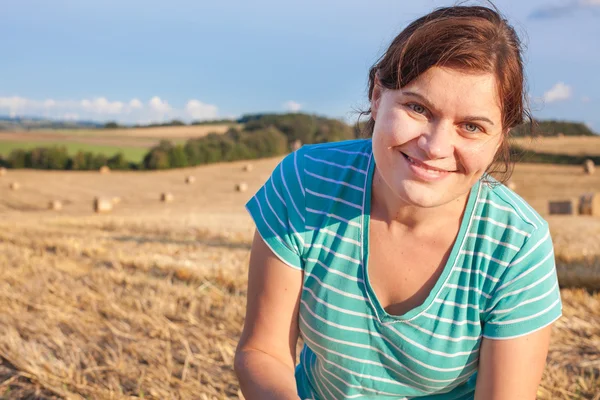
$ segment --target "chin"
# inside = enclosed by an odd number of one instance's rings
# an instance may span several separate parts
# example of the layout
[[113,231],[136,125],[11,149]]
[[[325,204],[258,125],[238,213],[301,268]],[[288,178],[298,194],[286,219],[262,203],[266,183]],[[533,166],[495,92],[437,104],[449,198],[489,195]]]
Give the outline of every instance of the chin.
[[432,208],[441,206],[459,198],[469,191],[470,187],[460,191],[456,190],[447,190],[450,188],[440,187],[436,187],[426,186],[414,181],[409,181],[398,184],[394,191],[396,195],[411,205],[424,208]]

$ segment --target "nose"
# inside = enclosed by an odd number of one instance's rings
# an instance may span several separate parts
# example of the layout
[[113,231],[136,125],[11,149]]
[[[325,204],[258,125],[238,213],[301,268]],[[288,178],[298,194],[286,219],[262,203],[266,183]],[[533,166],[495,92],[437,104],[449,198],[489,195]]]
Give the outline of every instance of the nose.
[[419,138],[417,142],[419,148],[423,150],[429,159],[439,159],[451,157],[454,152],[454,147],[453,142],[454,138],[452,124],[448,124],[441,122],[434,124],[430,124],[428,132],[423,133]]

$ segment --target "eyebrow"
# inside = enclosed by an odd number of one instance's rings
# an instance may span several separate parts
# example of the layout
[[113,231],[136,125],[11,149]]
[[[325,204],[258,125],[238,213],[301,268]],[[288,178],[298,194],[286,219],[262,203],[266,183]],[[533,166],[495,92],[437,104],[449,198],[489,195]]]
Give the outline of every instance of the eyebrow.
[[[415,97],[421,100],[426,106],[430,108],[435,109],[433,105],[427,98],[420,94],[416,92],[408,91],[402,91],[403,94]],[[463,118],[466,121],[481,121],[486,122],[493,126],[496,125],[489,118],[481,116],[467,116]]]

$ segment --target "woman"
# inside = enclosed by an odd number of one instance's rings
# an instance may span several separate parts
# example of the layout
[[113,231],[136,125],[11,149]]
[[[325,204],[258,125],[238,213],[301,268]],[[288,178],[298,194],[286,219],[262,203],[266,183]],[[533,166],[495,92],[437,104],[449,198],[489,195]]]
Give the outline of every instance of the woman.
[[[523,69],[519,41],[512,27],[495,11],[484,7],[461,6],[439,9],[413,22],[395,38],[384,56],[370,71],[368,139],[306,146],[286,157],[246,206],[257,226],[250,259],[247,315],[234,366],[246,399],[329,399],[366,397],[373,399],[454,399],[501,400],[534,399],[544,368],[552,323],[560,317],[562,310],[548,225],[526,202],[487,173],[508,154],[507,131],[524,121]],[[300,334],[305,343],[295,368],[297,339]]]

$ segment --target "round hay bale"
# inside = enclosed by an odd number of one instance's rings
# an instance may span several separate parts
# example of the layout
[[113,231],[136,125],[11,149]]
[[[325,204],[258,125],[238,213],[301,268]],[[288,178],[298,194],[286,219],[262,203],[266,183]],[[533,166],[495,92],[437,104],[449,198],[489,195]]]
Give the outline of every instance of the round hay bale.
[[121,202],[121,198],[117,196],[115,196],[111,198],[113,205],[116,205],[120,203]]
[[248,172],[252,171],[253,169],[253,165],[251,164],[245,164],[243,167],[243,171]]
[[19,182],[12,182],[9,184],[9,188],[14,191],[18,190],[20,189],[20,185]]
[[5,176],[7,172],[7,169],[4,167],[0,167],[0,176]]
[[56,211],[58,211],[62,210],[62,202],[58,200],[53,200],[48,203],[48,209]]
[[595,170],[595,165],[593,161],[594,160],[588,159],[584,161],[584,172],[589,175],[590,175],[594,174]]
[[185,183],[188,184],[193,184],[195,181],[195,177],[193,176],[187,176],[185,179]]
[[111,198],[103,197],[96,197],[94,200],[94,211],[97,213],[104,213],[112,211],[113,207],[113,203]]
[[100,174],[101,173],[102,174],[106,174],[110,172],[110,168],[107,166],[105,165],[103,166],[99,169]]
[[169,203],[173,201],[174,199],[174,198],[173,194],[168,192],[163,192],[165,193],[161,193],[160,200],[162,202]]
[[506,185],[510,190],[515,191],[517,187],[516,183],[512,181],[508,181]]
[[586,193],[581,196],[579,200],[579,211],[578,209],[580,215],[600,216],[600,194],[596,193]]
[[302,146],[302,141],[298,139],[296,139],[291,145],[290,147],[292,152],[295,151],[299,150]]
[[235,186],[235,190],[239,192],[243,192],[247,191],[248,187],[247,183],[243,182],[239,183],[238,182]]

